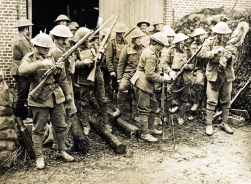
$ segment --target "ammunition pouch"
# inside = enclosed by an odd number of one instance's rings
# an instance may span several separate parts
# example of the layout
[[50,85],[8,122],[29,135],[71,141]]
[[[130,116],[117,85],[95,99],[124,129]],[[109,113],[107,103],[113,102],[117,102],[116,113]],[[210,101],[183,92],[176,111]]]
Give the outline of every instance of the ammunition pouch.
[[52,94],[56,88],[56,84],[52,83],[54,84],[46,84],[43,89],[41,93],[38,97],[38,101],[45,101],[48,97],[52,95]]

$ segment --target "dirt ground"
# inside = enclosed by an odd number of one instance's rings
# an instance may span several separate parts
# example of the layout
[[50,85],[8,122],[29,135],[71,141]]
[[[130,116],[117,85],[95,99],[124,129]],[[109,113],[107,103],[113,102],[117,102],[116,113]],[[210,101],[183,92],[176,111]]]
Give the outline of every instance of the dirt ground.
[[92,130],[90,137],[90,151],[88,155],[84,156],[79,153],[74,154],[76,161],[69,163],[65,163],[56,159],[55,152],[49,148],[43,149],[46,156],[46,168],[43,170],[36,170],[34,161],[27,160],[23,157],[19,159],[14,167],[0,176],[0,184],[23,183],[51,183],[55,184],[59,183],[94,184],[101,183],[118,184],[153,184],[172,183],[177,184],[190,183],[194,184],[199,183],[208,184],[212,183],[229,184],[246,184],[251,183],[251,146],[250,142],[251,134],[251,125],[247,124],[242,127],[235,127],[233,136],[222,131],[215,123],[214,130],[214,134],[210,137],[205,135],[205,126],[203,118],[199,118],[196,120],[188,121],[180,127],[176,122],[174,127],[175,133],[175,149],[173,140],[172,127],[168,126],[168,132],[169,138],[166,140],[161,140],[161,136],[158,136],[159,140],[157,143],[147,143],[137,138],[129,138],[122,134],[118,130],[114,129],[114,133],[127,147],[126,154],[116,154],[112,148],[105,142]]

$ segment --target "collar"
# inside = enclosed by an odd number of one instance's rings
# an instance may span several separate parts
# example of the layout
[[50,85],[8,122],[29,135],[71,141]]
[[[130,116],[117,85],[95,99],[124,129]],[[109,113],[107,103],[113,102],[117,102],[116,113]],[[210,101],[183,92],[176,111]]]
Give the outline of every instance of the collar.
[[60,49],[64,51],[65,51],[65,46],[57,41],[55,40],[54,39],[54,44]]

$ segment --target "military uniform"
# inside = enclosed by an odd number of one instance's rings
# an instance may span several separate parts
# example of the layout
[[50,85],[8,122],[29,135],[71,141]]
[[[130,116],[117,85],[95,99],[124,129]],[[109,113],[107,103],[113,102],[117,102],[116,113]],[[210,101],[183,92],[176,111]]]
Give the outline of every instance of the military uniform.
[[[115,35],[115,37],[108,41],[107,46],[106,57],[106,61],[107,67],[110,73],[113,72],[115,72],[116,74],[119,59],[120,55],[121,52],[123,48],[126,44],[126,41],[122,38],[118,39]],[[118,88],[119,84],[117,83],[117,79],[116,75],[115,78],[113,75],[112,80],[112,90],[116,92],[116,93],[118,92]]]
[[93,52],[89,49],[85,48],[87,49],[80,51],[80,60],[78,60],[77,59],[75,69],[76,67],[76,83],[80,85],[80,88],[75,92],[77,101],[76,103],[78,110],[79,115],[80,113],[82,123],[84,127],[88,128],[90,125],[89,126],[89,121],[90,107],[91,103],[97,103],[91,99],[95,98],[96,99],[98,104],[92,104],[94,105],[98,108],[97,110],[101,113],[103,120],[104,125],[108,125],[107,103],[105,96],[104,82],[102,74],[99,66],[97,66],[95,74],[95,82],[94,82],[87,80],[88,77],[92,69],[92,67],[84,65],[81,61],[88,59],[93,60],[94,58]]
[[206,74],[207,82],[207,122],[209,125],[212,124],[213,111],[215,110],[217,103],[218,105],[218,100],[220,101],[220,105],[222,109],[222,118],[223,116],[222,122],[227,123],[228,123],[228,117],[230,105],[231,97],[232,85],[232,81],[234,81],[235,77],[233,66],[235,59],[233,55],[229,60],[227,66],[220,71],[219,70],[219,61],[221,56],[219,54],[215,54],[215,50],[220,47],[225,47],[226,43],[222,42],[221,42],[217,39],[217,35],[213,37],[209,37],[205,42],[201,51],[200,56],[201,57],[205,59],[209,60],[207,64],[206,71],[205,76]]
[[131,77],[131,81],[134,86],[134,91],[136,99],[137,107],[139,115],[142,133],[144,135],[150,134],[148,128],[151,130],[155,129],[154,124],[154,120],[156,115],[156,111],[158,107],[158,105],[154,92],[154,83],[163,83],[164,81],[164,77],[160,75],[159,76],[158,67],[158,63],[159,56],[157,51],[153,49],[151,45],[143,51],[141,56],[139,62],[136,72],[132,78]]
[[30,81],[26,76],[20,76],[18,72],[18,67],[20,66],[22,58],[27,54],[27,53],[32,52],[33,48],[29,38],[20,32],[18,35],[16,35],[12,42],[12,46],[13,60],[11,66],[11,74],[15,80],[17,85],[17,100],[16,104],[14,104],[15,107],[14,114],[19,117],[22,116],[22,115],[24,104],[27,100],[29,91]]
[[129,99],[129,103],[132,108],[132,103],[133,99],[132,94],[132,89],[130,80],[134,74],[138,65],[139,59],[142,52],[144,48],[141,44],[141,46],[137,45],[128,45],[126,46],[125,46],[121,53],[117,69],[117,79],[120,80],[117,98],[118,109],[121,110],[123,109],[124,103],[126,96],[126,95],[128,91]]
[[[173,88],[171,92],[172,94],[173,95],[169,96],[168,105],[169,108],[174,105],[179,105],[179,111],[178,113],[180,118],[184,118],[184,115],[186,110],[186,106],[188,102],[188,98],[190,94],[190,85],[191,85],[193,81],[193,77],[192,72],[194,65],[192,64],[188,64],[183,73],[177,80],[173,86]],[[170,47],[167,53],[166,62],[166,66],[165,70],[168,74],[172,71],[179,72],[180,70],[186,62],[191,56],[191,52],[190,49],[186,48],[183,50],[176,46],[171,46],[173,47]]]
[[[28,100],[28,104],[31,108],[34,116],[33,123],[34,127],[32,133],[32,137],[34,144],[35,152],[38,157],[42,154],[42,137],[44,133],[44,129],[47,123],[48,117],[50,117],[51,122],[56,134],[55,140],[56,139],[58,143],[58,150],[65,150],[65,139],[64,132],[67,126],[63,120],[65,113],[63,103],[65,100],[65,96],[69,96],[71,92],[68,84],[66,78],[65,70],[62,68],[61,72],[53,73],[48,79],[42,91],[37,100],[33,99],[33,97],[29,95]],[[24,57],[20,66],[20,71],[22,67],[23,72],[19,74],[29,77],[31,81],[30,90],[31,92],[39,83],[42,79],[42,75],[50,68],[41,67],[36,71],[34,66],[39,65],[39,62],[44,59],[54,59],[50,57],[44,58],[34,53],[29,53]],[[45,93],[48,88],[52,92]]]

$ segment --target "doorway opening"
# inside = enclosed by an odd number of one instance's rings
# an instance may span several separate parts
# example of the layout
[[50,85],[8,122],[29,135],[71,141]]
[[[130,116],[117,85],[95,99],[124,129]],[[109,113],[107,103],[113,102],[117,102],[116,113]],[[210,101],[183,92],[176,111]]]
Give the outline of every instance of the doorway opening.
[[99,13],[98,9],[99,5],[99,0],[44,0],[36,0],[32,1],[32,21],[34,25],[33,27],[32,25],[32,37],[36,36],[40,31],[45,32],[48,34],[53,28],[56,25],[54,21],[55,21],[58,16],[58,15],[63,14],[67,16],[72,20],[70,21],[74,21],[78,23],[80,27],[86,27],[90,29],[95,29],[96,27],[97,22]]

